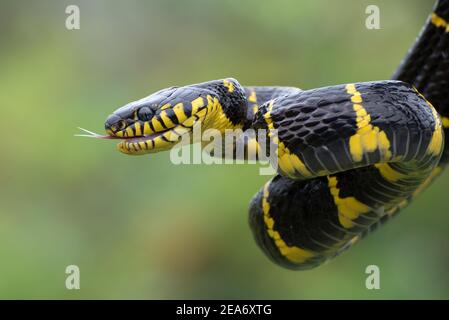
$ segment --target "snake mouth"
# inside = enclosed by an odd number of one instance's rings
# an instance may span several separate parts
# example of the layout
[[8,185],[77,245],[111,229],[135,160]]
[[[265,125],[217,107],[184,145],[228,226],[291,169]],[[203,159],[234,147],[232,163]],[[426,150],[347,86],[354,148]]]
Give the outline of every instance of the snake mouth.
[[117,149],[121,152],[130,155],[140,155],[150,153],[154,153],[171,149],[180,142],[191,143],[191,135],[194,131],[194,127],[201,124],[205,120],[208,109],[204,108],[181,123],[177,124],[172,123],[170,128],[163,122],[164,126],[155,131],[155,122],[161,126],[161,122],[157,118],[144,122],[140,121],[136,121],[129,126],[125,126],[118,131],[114,132],[110,130],[106,130],[108,135],[101,135],[80,127],[79,128],[83,133],[74,135],[77,136],[99,139],[114,140],[123,140],[117,144]]
[[[139,155],[168,150],[172,148],[178,143],[192,144],[192,139],[195,141],[195,128],[199,127],[199,133],[201,133],[203,122],[205,129],[215,118],[209,121],[210,115],[216,116],[220,108],[217,97],[208,96],[199,96],[192,100],[170,104],[166,103],[156,108],[148,101],[155,98],[152,96],[126,105],[110,115],[106,120],[105,127],[107,135],[102,135],[80,128],[85,133],[76,135],[81,136],[102,139],[117,139],[122,140],[117,144],[117,148],[120,152],[131,155]],[[166,93],[163,98],[167,98]],[[156,93],[156,95],[163,93]]]
[[[190,133],[192,132],[192,128],[181,125],[178,125],[172,128],[150,134],[145,134],[138,136],[122,138],[122,141],[117,144],[117,147],[120,152],[131,155],[138,155],[150,153],[153,153],[170,149],[180,142],[187,135],[190,139]],[[113,138],[117,138],[114,135]]]
[[170,149],[175,145],[180,142],[187,136],[190,142],[190,134],[194,129],[183,125],[178,125],[176,127],[151,134],[144,134],[139,136],[129,137],[122,137],[108,133],[108,135],[101,135],[80,127],[78,129],[84,132],[81,134],[75,134],[75,136],[109,140],[123,140],[117,144],[117,149],[121,152],[126,154],[135,155],[157,152]]
[[171,149],[180,142],[190,144],[194,126],[205,122],[208,117],[212,107],[214,106],[213,101],[207,101],[202,99],[191,102],[191,108],[181,110],[182,104],[177,106],[160,110],[151,118],[145,121],[135,118],[127,125],[122,125],[119,131],[114,132],[107,129],[107,133],[114,138],[119,138],[123,139],[117,146],[118,150],[123,153],[131,155],[138,155],[150,153],[154,153]]

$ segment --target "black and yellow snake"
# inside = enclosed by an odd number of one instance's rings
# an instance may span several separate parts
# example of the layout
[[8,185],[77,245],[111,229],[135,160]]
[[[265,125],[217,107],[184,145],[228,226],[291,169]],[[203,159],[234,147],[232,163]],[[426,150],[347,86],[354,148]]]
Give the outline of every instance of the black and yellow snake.
[[250,225],[258,244],[273,261],[287,268],[298,269],[312,268],[337,255],[390,218],[403,208],[441,172],[449,158],[449,148],[445,147],[445,132],[449,127],[449,75],[449,0],[440,0],[426,23],[422,32],[391,80],[338,85],[303,91],[292,87],[243,87],[233,78],[165,89],[120,108],[107,118],[105,126],[109,137],[124,139],[117,145],[120,151],[127,154],[144,154],[170,149],[177,144],[182,136],[190,135],[195,124],[201,123],[203,129],[214,128],[224,133],[226,129],[266,129],[266,140],[277,146],[278,174],[265,184],[250,203]]

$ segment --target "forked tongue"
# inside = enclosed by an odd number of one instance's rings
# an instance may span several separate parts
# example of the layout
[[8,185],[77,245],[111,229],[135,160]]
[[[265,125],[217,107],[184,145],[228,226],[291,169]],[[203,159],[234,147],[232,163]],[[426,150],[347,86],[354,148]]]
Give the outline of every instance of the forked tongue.
[[84,137],[100,139],[121,139],[118,137],[116,137],[108,135],[101,135],[88,130],[80,127],[77,128],[85,133],[79,134],[75,134],[74,136],[80,137]]

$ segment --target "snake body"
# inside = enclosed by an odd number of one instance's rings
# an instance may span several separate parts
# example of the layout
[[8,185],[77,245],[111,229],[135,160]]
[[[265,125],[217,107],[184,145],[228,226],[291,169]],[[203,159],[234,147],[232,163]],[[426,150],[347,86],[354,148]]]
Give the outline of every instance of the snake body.
[[319,265],[345,250],[400,211],[440,173],[449,159],[449,147],[445,147],[446,131],[449,127],[449,95],[449,0],[439,0],[416,42],[403,61],[391,80],[353,83],[306,90],[290,87],[242,87],[236,79],[229,78],[180,87],[164,89],[140,100],[127,104],[108,117],[104,128],[110,136],[124,139],[117,147],[125,154],[142,154],[172,149],[185,135],[190,136],[195,125],[201,122],[203,130],[213,128],[224,134],[227,129],[239,129],[245,132],[251,129],[265,129],[264,139],[277,147],[274,155],[278,163],[278,173],[260,189],[251,201],[249,219],[256,242],[275,263],[291,269],[309,269]]

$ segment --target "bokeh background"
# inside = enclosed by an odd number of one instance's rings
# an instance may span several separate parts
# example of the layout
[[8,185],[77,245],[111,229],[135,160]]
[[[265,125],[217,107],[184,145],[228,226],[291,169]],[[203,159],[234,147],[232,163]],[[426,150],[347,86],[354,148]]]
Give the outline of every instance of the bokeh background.
[[[449,186],[449,171],[444,174],[406,210],[390,223],[330,263],[311,271],[295,272],[283,269],[271,263],[255,245],[247,223],[247,209],[250,199],[269,177],[258,175],[258,165],[172,165],[168,153],[137,157],[124,156],[116,151],[114,142],[73,137],[79,125],[101,133],[105,117],[119,106],[168,86],[186,84],[233,76],[245,85],[291,85],[307,88],[350,82],[389,78],[418,33],[433,5],[433,1],[340,0],[272,1],[199,1],[12,1],[0,0],[0,115],[2,122],[0,160],[0,298],[132,298],[136,299],[233,298],[259,299],[412,298],[449,298],[449,217],[445,195]],[[65,7],[71,4],[79,5],[81,12],[81,30],[68,31],[65,27]],[[381,272],[381,290],[368,291],[365,287],[365,267],[371,264],[379,265]],[[81,290],[66,290],[65,285],[65,267],[72,263],[81,268]],[[380,7],[381,30],[367,30],[365,9],[370,3]]]

